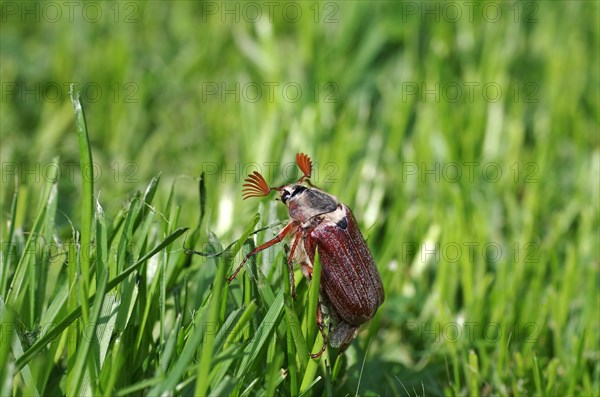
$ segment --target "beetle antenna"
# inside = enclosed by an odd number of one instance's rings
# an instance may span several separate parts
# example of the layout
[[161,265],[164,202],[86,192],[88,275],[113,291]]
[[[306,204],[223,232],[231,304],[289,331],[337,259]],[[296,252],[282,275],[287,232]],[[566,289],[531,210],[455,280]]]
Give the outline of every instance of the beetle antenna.
[[257,170],[252,173],[245,180],[244,188],[242,191],[244,200],[251,197],[261,197],[266,196],[274,189],[268,186],[264,178]]
[[303,176],[298,180],[298,184],[304,181],[305,179],[309,179],[311,177],[312,167],[312,162],[309,156],[303,153],[298,153],[296,156],[296,161],[300,169],[303,173]]

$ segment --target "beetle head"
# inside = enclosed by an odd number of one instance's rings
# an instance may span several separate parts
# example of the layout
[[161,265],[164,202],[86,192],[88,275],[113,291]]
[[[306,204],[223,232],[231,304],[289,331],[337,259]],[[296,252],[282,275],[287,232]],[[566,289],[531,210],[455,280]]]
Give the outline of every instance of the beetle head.
[[[304,175],[295,183],[278,187],[269,187],[261,174],[256,171],[249,175],[245,182],[243,191],[244,199],[251,197],[261,197],[269,195],[274,190],[278,191],[280,195],[280,200],[287,206],[290,217],[303,223],[307,222],[310,219],[321,214],[330,213],[337,209],[338,203],[336,198],[318,189],[312,187],[310,180],[312,164],[310,159],[306,154],[299,153],[296,157],[296,162]],[[305,186],[306,183],[310,187]]]
[[296,162],[303,174],[296,184],[284,185],[277,187],[269,187],[264,178],[259,172],[255,171],[246,178],[243,191],[243,198],[244,200],[251,197],[261,197],[269,195],[274,190],[279,192],[281,201],[285,204],[289,205],[288,201],[293,197],[296,197],[308,188],[300,183],[306,182],[310,185],[310,180],[312,165],[311,159],[304,153],[298,153],[296,156]]

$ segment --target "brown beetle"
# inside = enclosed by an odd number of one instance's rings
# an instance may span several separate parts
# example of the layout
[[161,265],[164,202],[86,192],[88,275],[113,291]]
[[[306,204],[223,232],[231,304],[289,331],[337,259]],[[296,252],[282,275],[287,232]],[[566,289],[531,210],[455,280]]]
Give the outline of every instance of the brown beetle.
[[319,357],[326,349],[327,339],[323,327],[321,303],[327,308],[335,325],[329,334],[329,344],[333,347],[343,350],[348,346],[357,334],[360,326],[372,318],[384,300],[383,286],[372,256],[349,208],[335,197],[313,186],[310,182],[312,163],[307,155],[300,153],[296,155],[296,161],[303,174],[297,183],[278,187],[269,187],[261,174],[256,171],[249,175],[244,185],[243,194],[244,198],[265,196],[274,191],[279,192],[281,201],[287,206],[291,220],[273,239],[257,247],[247,255],[229,278],[229,283],[233,280],[249,258],[261,251],[281,241],[288,235],[294,235],[287,263],[291,279],[291,294],[295,297],[294,277],[292,263],[300,263],[305,278],[312,279],[313,261],[317,248],[322,266],[320,290],[321,301],[317,308],[317,324],[324,340],[323,348],[318,352],[310,355],[314,358]]

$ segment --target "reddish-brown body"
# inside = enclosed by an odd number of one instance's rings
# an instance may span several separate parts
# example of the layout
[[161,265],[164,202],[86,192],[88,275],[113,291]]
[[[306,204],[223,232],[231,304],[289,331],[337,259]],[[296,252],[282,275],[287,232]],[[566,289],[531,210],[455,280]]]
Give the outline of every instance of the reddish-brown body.
[[[247,178],[244,191],[244,198],[266,196],[273,190],[278,190],[281,200],[287,207],[291,220],[275,238],[258,247],[248,254],[228,280],[232,281],[248,258],[282,240],[289,234],[294,235],[288,259],[291,279],[292,295],[295,296],[292,262],[301,264],[304,276],[311,280],[315,253],[318,250],[322,267],[320,290],[323,303],[328,309],[335,325],[329,335],[330,346],[344,348],[355,338],[360,326],[372,318],[384,300],[383,286],[372,256],[360,231],[351,210],[344,204],[338,202],[335,197],[314,187],[308,181],[309,187],[299,184],[309,178],[311,173],[311,161],[305,154],[298,154],[296,160],[304,175],[297,183],[276,188],[269,187],[259,173],[255,172]],[[327,338],[323,331],[321,310],[319,305],[317,315],[317,323],[325,342]],[[326,345],[326,341],[321,351],[310,356],[317,357],[321,355]]]
[[317,248],[322,266],[321,277],[321,292],[337,325],[330,334],[330,344],[336,348],[347,344],[352,340],[359,326],[372,318],[384,300],[384,293],[381,281],[372,256],[357,225],[351,210],[343,204],[339,207],[346,213],[345,218],[346,222],[322,222],[308,231],[305,241],[305,248],[311,263],[314,259],[315,252]]
[[[342,228],[337,224],[321,224],[311,230],[306,241],[306,249],[312,262],[314,255],[314,251],[317,247],[321,256],[322,268],[322,290],[344,321],[354,325],[360,325],[371,318],[384,298],[382,285],[371,254],[356,224],[354,217],[348,208],[344,206],[347,212],[347,228]],[[352,288],[347,288],[349,282]]]

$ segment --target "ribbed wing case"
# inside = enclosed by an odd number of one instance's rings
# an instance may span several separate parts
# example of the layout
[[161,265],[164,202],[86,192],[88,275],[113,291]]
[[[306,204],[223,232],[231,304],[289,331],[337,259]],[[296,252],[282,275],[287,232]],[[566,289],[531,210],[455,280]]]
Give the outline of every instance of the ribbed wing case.
[[336,223],[324,222],[313,228],[308,235],[305,242],[306,250],[312,262],[314,258],[315,248],[318,249],[322,269],[321,274],[321,291],[324,295],[341,320],[351,325],[358,326],[372,318],[384,300],[384,293],[381,280],[372,256],[360,231],[351,210],[343,204],[346,212],[346,218]]

